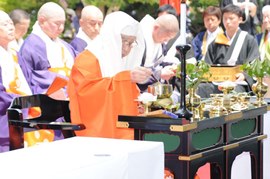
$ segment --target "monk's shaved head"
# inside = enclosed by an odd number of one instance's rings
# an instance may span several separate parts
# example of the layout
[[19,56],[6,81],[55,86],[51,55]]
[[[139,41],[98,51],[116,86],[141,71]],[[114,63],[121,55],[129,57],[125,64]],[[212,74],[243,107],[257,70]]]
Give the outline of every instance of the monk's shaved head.
[[103,14],[101,10],[97,7],[92,5],[88,5],[90,6],[85,6],[82,11],[81,14],[81,18],[84,19],[90,17],[98,17],[102,19],[103,19]]
[[0,11],[0,20],[1,22],[4,18],[4,20],[9,19],[10,19],[9,15],[5,12],[1,10]]
[[163,43],[167,42],[175,36],[179,30],[179,24],[177,19],[176,16],[175,16],[171,14],[165,14],[160,16],[159,16],[155,21],[152,34],[152,37],[155,43]]
[[166,32],[171,32],[171,33],[175,32],[175,33],[179,31],[179,24],[177,19],[176,16],[175,16],[171,14],[165,14],[160,16],[156,19],[155,24],[156,25],[160,27],[160,28]]
[[8,43],[15,39],[15,28],[13,23],[11,19],[7,13],[1,10],[0,11],[0,42],[0,46],[4,48],[5,49],[7,49]]
[[100,32],[101,27],[103,23],[103,14],[101,10],[98,7],[91,5],[84,7],[81,13],[80,26],[82,30],[89,38],[93,40]]
[[59,5],[53,2],[48,2],[44,4],[43,4],[39,10],[38,13],[38,18],[40,17],[44,17],[48,19],[53,18],[64,18],[65,20],[65,12],[63,8]]

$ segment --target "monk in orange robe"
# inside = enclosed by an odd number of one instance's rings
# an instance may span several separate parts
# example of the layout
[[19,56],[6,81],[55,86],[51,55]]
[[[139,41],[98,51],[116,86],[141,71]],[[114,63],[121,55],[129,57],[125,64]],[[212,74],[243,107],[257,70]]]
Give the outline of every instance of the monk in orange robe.
[[139,23],[130,16],[123,12],[119,11],[110,14],[106,16],[100,35],[97,39],[94,46],[88,46],[82,53],[78,55],[73,66],[68,87],[68,92],[70,100],[71,118],[73,123],[82,123],[86,126],[86,130],[75,132],[80,136],[86,136],[112,138],[123,139],[134,139],[133,129],[117,129],[116,124],[118,119],[118,115],[137,115],[138,112],[136,100],[140,92],[136,83],[141,83],[146,81],[153,72],[145,67],[140,67],[139,61],[129,59],[128,55],[136,43],[137,36],[139,31]]

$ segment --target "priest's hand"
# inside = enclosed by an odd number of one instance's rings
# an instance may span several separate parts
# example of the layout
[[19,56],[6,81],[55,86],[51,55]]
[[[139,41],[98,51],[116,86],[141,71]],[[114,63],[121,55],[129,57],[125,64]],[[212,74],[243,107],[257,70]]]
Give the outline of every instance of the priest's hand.
[[236,80],[237,82],[241,82],[245,80],[245,77],[243,73],[238,73],[234,76],[236,76]]
[[176,72],[176,70],[175,66],[165,66],[161,71],[161,77],[160,75],[161,79],[165,80],[169,80],[171,77],[175,76]]
[[131,70],[131,81],[136,83],[143,84],[149,79],[152,74],[152,70],[148,68],[142,67],[136,67],[135,69]]

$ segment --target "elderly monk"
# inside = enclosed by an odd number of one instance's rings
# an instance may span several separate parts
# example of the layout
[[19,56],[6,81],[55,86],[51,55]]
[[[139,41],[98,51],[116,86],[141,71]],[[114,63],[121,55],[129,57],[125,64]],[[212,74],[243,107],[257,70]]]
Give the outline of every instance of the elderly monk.
[[[37,16],[37,21],[33,27],[31,34],[26,38],[19,52],[20,57],[19,60],[26,62],[28,70],[31,75],[31,79],[30,84],[32,88],[34,93],[46,93],[49,87],[57,76],[68,80],[72,66],[73,66],[75,56],[76,56],[75,50],[67,43],[61,39],[59,37],[63,31],[66,18],[65,12],[63,8],[59,5],[53,2],[48,2],[43,4],[39,10]],[[44,136],[41,132],[47,135],[53,135],[53,140],[61,139],[62,135],[60,131],[56,131],[40,130],[39,132],[40,138],[44,138]],[[65,89],[65,88],[60,88],[56,94],[56,95],[50,97],[64,99],[68,98]],[[26,139],[29,145],[33,145],[37,142],[42,142],[37,140],[36,139],[34,133],[28,133]],[[59,119],[60,122],[63,119]]]
[[163,60],[163,53],[162,44],[167,42],[171,39],[175,37],[175,36],[179,30],[179,24],[177,19],[174,15],[170,14],[165,14],[155,19],[149,15],[147,15],[139,22],[142,28],[143,36],[143,41],[138,44],[134,51],[131,55],[141,54],[140,58],[136,59],[142,64],[140,65],[147,67],[152,67],[155,63],[153,70],[155,78],[150,79],[146,83],[138,85],[142,91],[146,90],[148,85],[156,82],[161,79],[168,80],[175,75],[175,71],[169,66],[164,67],[159,65]]
[[99,35],[101,27],[103,23],[103,14],[100,9],[95,6],[91,5],[84,7],[81,13],[80,26],[79,31],[75,38],[72,40],[70,44],[74,47],[74,49],[78,51],[78,52],[82,52],[85,48],[85,47],[91,43],[92,43],[93,39],[97,37]]
[[107,15],[104,21],[99,40],[94,45],[90,45],[82,53],[78,55],[73,66],[68,87],[72,122],[81,122],[86,125],[86,130],[80,131],[75,134],[83,136],[101,137],[123,139],[133,139],[133,129],[117,129],[116,126],[118,115],[138,115],[136,100],[139,93],[136,83],[144,82],[152,73],[149,69],[142,67],[135,63],[137,61],[127,58],[132,48],[136,43],[138,33],[139,23],[130,16],[123,12],[119,11]]
[[24,95],[31,95],[32,91],[28,84],[30,78],[27,73],[25,65],[23,61],[18,61],[17,52],[9,47],[9,43],[15,39],[15,28],[12,21],[8,15],[8,14],[3,11],[0,11],[0,54],[1,58],[0,63],[0,152],[9,151],[9,134],[7,118],[6,113],[7,109],[11,103],[12,99],[17,96]]
[[53,2],[49,2],[42,5],[38,12],[38,19],[33,28],[33,30],[24,42],[24,43],[19,52],[21,57],[27,64],[31,74],[32,74],[33,78],[30,85],[35,87],[35,92],[40,93],[44,93],[49,87],[56,76],[60,76],[63,78],[67,78],[73,65],[76,54],[73,48],[66,42],[59,38],[64,29],[65,20],[65,12],[63,8],[57,4]]

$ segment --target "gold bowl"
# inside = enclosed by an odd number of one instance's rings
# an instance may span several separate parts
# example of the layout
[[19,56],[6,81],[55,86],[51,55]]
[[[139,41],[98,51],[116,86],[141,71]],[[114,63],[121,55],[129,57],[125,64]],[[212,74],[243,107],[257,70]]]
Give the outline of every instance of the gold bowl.
[[154,95],[155,97],[156,95],[158,99],[160,99],[168,98],[172,95],[173,89],[172,85],[170,84],[154,83],[156,84],[150,85],[148,87],[148,92]]

